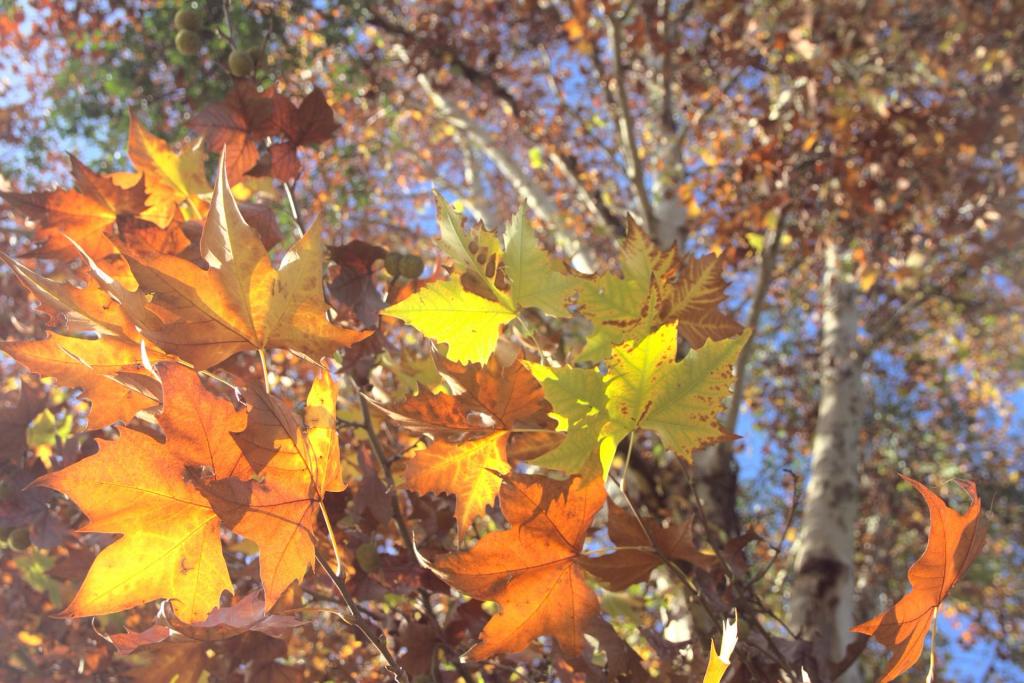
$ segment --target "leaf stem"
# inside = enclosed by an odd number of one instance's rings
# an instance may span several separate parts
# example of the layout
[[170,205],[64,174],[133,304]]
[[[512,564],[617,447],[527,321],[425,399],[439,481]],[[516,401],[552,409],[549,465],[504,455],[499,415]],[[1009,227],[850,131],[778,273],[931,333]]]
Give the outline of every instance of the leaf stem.
[[938,606],[934,606],[933,611],[932,624],[930,641],[929,668],[926,679],[927,683],[931,683],[935,681],[936,661],[936,639],[938,610]]
[[333,553],[334,559],[334,564],[333,571],[337,576],[341,577],[342,563],[338,546],[331,521],[329,517],[323,500],[319,500],[319,508],[327,530]]
[[300,236],[306,231],[304,231],[301,220],[294,197],[292,188],[290,184],[284,181],[283,184],[291,215],[296,225],[296,228]]
[[269,395],[271,391],[269,380],[268,364],[265,349],[259,347],[258,352],[261,363],[262,374],[264,387],[265,392]]
[[634,446],[636,431],[635,429],[630,432],[629,436],[625,461],[621,477],[621,483],[619,487],[624,497],[626,496],[626,489],[628,473]]
[[336,576],[330,569],[326,561],[316,552],[316,558],[317,562],[328,576],[350,613],[350,617],[339,615],[344,620],[359,631],[364,637],[378,652],[387,663],[387,667],[396,682],[408,683],[409,679],[408,675],[398,663],[389,649],[383,632],[378,636],[373,635],[373,628],[360,614],[357,604],[345,585],[344,580]]

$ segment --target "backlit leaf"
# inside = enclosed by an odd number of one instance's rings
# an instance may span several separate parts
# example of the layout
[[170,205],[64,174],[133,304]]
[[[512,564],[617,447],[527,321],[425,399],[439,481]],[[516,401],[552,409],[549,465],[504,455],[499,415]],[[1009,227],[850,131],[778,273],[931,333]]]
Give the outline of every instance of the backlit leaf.
[[233,590],[221,548],[220,519],[202,490],[205,480],[244,475],[249,467],[230,435],[245,427],[245,415],[204,389],[195,373],[177,364],[161,367],[165,407],[158,420],[166,436],[165,444],[133,430],[123,430],[116,441],[102,443],[99,453],[41,478],[35,483],[65,492],[90,519],[81,532],[120,534],[120,538],[99,553],[78,592],[62,614],[73,617],[109,614],[165,597],[171,600],[177,615],[187,622],[202,621],[219,602],[222,592]]
[[941,603],[981,552],[985,542],[987,525],[981,514],[981,506],[974,482],[956,481],[970,497],[971,503],[966,513],[960,513],[946,505],[942,500],[923,484],[901,474],[902,479],[914,487],[925,500],[929,510],[930,526],[927,545],[923,554],[907,571],[912,590],[889,609],[851,630],[871,636],[892,651],[892,656],[883,674],[882,683],[893,680],[913,666],[921,655],[926,637]]
[[518,475],[503,482],[500,497],[501,507],[511,529],[487,534],[470,551],[441,557],[430,567],[450,585],[477,599],[496,601],[502,610],[490,619],[480,635],[480,642],[469,651],[468,656],[478,661],[500,653],[514,653],[525,649],[533,639],[544,635],[552,637],[567,656],[579,655],[583,648],[584,634],[598,618],[598,602],[578,564],[588,526],[606,499],[603,481],[597,477],[584,481],[576,477],[563,483],[546,478]]

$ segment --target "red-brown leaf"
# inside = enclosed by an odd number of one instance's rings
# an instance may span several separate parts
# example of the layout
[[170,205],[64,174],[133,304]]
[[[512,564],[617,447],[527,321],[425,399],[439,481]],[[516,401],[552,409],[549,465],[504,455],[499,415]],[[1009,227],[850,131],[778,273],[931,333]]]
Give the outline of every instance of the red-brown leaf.
[[236,182],[257,163],[259,156],[257,146],[264,138],[277,132],[278,128],[274,113],[274,99],[257,91],[253,83],[240,80],[222,101],[207,106],[195,116],[189,124],[191,128],[205,137],[207,147],[211,152],[220,153],[226,149],[228,176],[232,183]]

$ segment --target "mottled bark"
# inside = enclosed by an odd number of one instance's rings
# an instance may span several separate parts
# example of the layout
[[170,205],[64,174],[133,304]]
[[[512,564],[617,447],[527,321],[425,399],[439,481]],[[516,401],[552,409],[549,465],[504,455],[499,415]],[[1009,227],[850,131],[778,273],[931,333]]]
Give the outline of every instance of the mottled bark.
[[[856,520],[858,515],[858,470],[861,458],[859,438],[862,422],[861,399],[861,372],[857,357],[858,312],[856,305],[856,287],[850,274],[844,270],[844,255],[839,245],[829,241],[826,248],[822,294],[823,300],[819,407],[812,445],[812,459],[802,523],[795,551],[795,575],[791,608],[791,622],[804,638],[813,639],[821,671],[829,671],[828,661],[841,661],[851,637],[849,630],[854,624],[854,583],[853,558]],[[857,683],[862,679],[855,665],[837,679],[843,683]]]

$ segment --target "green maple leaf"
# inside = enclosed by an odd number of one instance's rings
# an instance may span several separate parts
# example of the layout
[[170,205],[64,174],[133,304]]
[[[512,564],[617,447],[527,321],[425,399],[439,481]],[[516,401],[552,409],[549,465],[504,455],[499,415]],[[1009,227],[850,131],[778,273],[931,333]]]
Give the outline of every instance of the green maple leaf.
[[510,282],[510,293],[512,301],[518,308],[535,307],[554,317],[567,317],[566,302],[577,289],[579,279],[566,274],[566,266],[543,250],[526,218],[522,205],[514,218],[507,225],[504,235],[504,261],[505,271]]
[[[401,302],[385,309],[384,313],[402,319],[436,341],[449,344],[449,358],[459,362],[485,362],[496,345],[502,326],[515,319],[522,308],[536,308],[550,315],[564,317],[569,315],[565,303],[576,291],[577,279],[568,274],[568,267],[543,250],[521,208],[506,228],[503,239],[478,224],[468,231],[463,228],[463,219],[440,195],[436,195],[441,244],[454,263],[453,275],[459,276],[443,283],[431,283]],[[466,339],[467,334],[477,335],[479,339]]]
[[[603,378],[597,370],[568,367],[555,368],[535,363],[525,363],[543,387],[545,398],[552,406],[551,416],[557,421],[556,430],[565,433],[565,437],[557,447],[545,454],[532,460],[532,464],[575,474],[584,474],[597,465],[594,456],[600,443],[601,432],[609,418],[606,408],[607,400]],[[603,475],[607,477],[615,447],[610,453],[602,453],[600,459]]]
[[604,380],[610,419],[602,433],[601,449],[612,449],[633,430],[647,429],[658,433],[664,445],[686,459],[692,460],[692,451],[733,437],[723,431],[716,418],[733,385],[732,367],[750,335],[749,330],[727,340],[707,342],[702,348],[692,351],[680,362],[674,362],[676,351],[677,323],[664,325],[638,342],[629,341],[613,348]]

